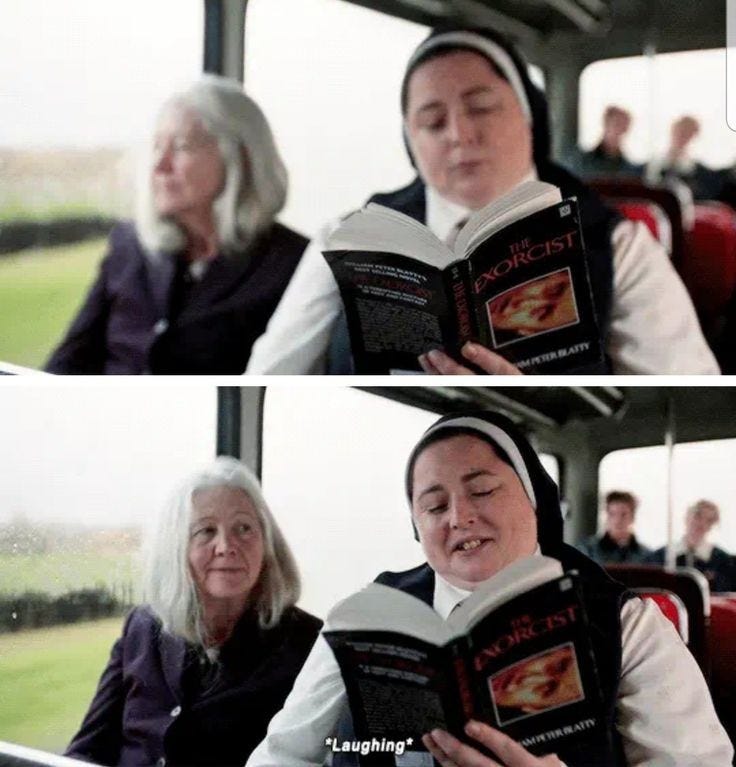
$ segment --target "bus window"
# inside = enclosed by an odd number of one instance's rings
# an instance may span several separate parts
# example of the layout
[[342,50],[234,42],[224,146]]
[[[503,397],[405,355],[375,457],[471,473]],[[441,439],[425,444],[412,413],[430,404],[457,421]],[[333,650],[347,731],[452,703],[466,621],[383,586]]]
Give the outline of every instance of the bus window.
[[408,569],[424,561],[419,544],[414,541],[404,485],[404,467],[417,438],[438,417],[434,414],[353,389],[302,389],[268,386],[264,410],[263,469],[264,492],[296,556],[303,577],[304,593],[300,605],[322,617],[334,603],[371,581],[380,571]]
[[529,73],[531,81],[541,90],[546,90],[546,78],[545,71],[541,68],[533,64],[529,64]]
[[[684,518],[687,507],[700,499],[713,500],[722,510],[720,522],[710,533],[709,540],[730,552],[736,539],[736,519],[729,511],[733,495],[733,467],[736,463],[736,438],[703,442],[683,443],[675,446],[673,461],[673,516],[675,541],[682,536],[684,529]],[[619,450],[611,453],[601,461],[599,471],[599,487],[601,499],[611,490],[625,490],[633,492],[639,499],[635,528],[637,537],[647,546],[657,548],[666,544],[667,490],[667,449],[663,446]],[[599,520],[599,529],[603,530],[603,521]]]
[[104,251],[104,238],[114,219],[131,216],[135,171],[131,148],[148,135],[152,115],[162,99],[182,83],[195,78],[202,68],[204,3],[200,0],[133,0],[123,3],[102,3],[95,0],[67,0],[61,4],[41,0],[3,3],[0,9],[0,114],[0,319],[0,360],[33,367],[42,365],[74,315]]
[[4,435],[0,447],[3,480],[0,484],[0,690],[0,739],[57,752],[63,749],[78,727],[87,708],[126,609],[139,598],[140,543],[145,522],[154,517],[182,476],[213,457],[216,449],[216,393],[213,387],[5,387],[0,398],[0,421]]
[[645,163],[664,154],[669,144],[671,123],[683,115],[693,115],[701,124],[700,134],[694,139],[692,152],[695,159],[713,168],[729,166],[736,160],[736,135],[726,125],[726,74],[725,50],[702,50],[697,51],[623,58],[595,62],[585,69],[580,79],[579,120],[579,144],[586,151],[597,145],[601,136],[602,117],[605,107],[612,104],[620,106],[631,112],[632,123],[624,144],[628,159],[635,163]]
[[558,486],[559,488],[560,476],[560,466],[558,457],[552,454],[546,453],[539,453],[539,457],[543,467]]
[[310,236],[329,220],[362,205],[373,192],[400,187],[414,177],[402,140],[399,100],[400,83],[409,55],[429,29],[339,0],[249,0],[247,14],[245,50],[245,88],[263,108],[271,124],[290,175],[290,197],[282,219],[288,224]]

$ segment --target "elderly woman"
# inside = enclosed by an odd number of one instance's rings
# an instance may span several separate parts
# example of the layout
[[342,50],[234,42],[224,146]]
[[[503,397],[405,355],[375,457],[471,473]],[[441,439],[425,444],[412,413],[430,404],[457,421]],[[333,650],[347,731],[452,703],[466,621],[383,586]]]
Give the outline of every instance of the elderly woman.
[[[519,744],[483,723],[467,722],[467,736],[493,752],[506,767],[617,765],[730,765],[733,750],[716,717],[705,681],[695,662],[674,629],[651,602],[644,603],[608,577],[598,565],[562,541],[563,524],[557,489],[529,443],[506,418],[490,412],[443,417],[422,436],[409,459],[406,482],[415,533],[428,563],[407,572],[383,572],[376,580],[420,598],[445,618],[469,593],[519,558],[540,553],[559,559],[565,570],[576,569],[580,572],[606,713],[609,742],[581,741],[574,749],[541,757],[533,756]],[[246,767],[304,767],[323,763],[326,737],[352,739],[346,720],[346,694],[338,666],[325,640],[319,638],[282,711],[273,719],[264,742],[254,752]],[[425,734],[424,743],[442,767],[499,767],[496,762],[441,730]],[[429,764],[417,759],[406,764]]]
[[295,561],[262,495],[256,477],[235,459],[218,458],[210,467],[192,476],[164,509],[150,543],[144,586],[146,605],[130,612],[80,729],[67,748],[67,755],[105,765],[243,765],[256,744],[263,738],[269,721],[284,701],[319,632],[321,621],[295,607],[300,587]]
[[263,332],[307,244],[304,238],[273,220],[285,203],[288,178],[264,115],[236,82],[210,75],[165,103],[157,120],[151,165],[140,190],[137,221],[116,226],[111,233],[107,256],[81,310],[45,368],[50,372],[69,374],[236,374],[244,372],[254,340]]
[[[507,193],[526,180],[536,177],[560,187],[564,196],[578,196],[594,301],[607,355],[604,364],[567,372],[662,373],[718,373],[717,364],[703,337],[690,299],[664,251],[641,225],[622,220],[606,207],[579,181],[549,159],[550,146],[545,99],[530,81],[525,64],[505,40],[488,32],[434,32],[411,56],[402,86],[403,133],[419,177],[407,187],[391,193],[375,195],[370,199],[424,222],[440,239],[451,240],[469,214]],[[327,231],[307,251],[263,338],[256,343],[247,372],[265,373],[350,372],[350,357],[337,286],[321,254]],[[473,343],[465,349],[466,358],[491,373],[518,373],[508,362]],[[421,360],[426,372],[453,373],[471,372],[435,349]]]

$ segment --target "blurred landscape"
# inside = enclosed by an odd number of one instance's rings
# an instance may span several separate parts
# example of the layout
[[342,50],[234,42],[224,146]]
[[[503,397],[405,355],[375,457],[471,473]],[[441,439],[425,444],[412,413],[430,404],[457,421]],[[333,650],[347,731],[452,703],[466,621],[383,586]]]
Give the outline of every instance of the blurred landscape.
[[30,591],[42,592],[53,596],[85,588],[100,587],[119,593],[137,583],[139,571],[140,529],[135,527],[115,528],[94,528],[78,525],[34,524],[21,517],[17,517],[8,523],[0,525],[0,596],[15,595]]
[[115,639],[120,635],[122,617],[0,635],[0,739],[58,753],[62,752],[78,728],[91,700]]
[[104,252],[104,237],[115,219],[130,217],[133,208],[134,164],[130,153],[114,148],[90,150],[23,150],[0,148],[0,321],[0,360],[35,368],[41,367],[73,318],[94,276]]
[[[89,703],[115,638],[119,635],[122,616],[138,597],[140,530],[134,527],[113,529],[68,525],[31,523],[20,515],[0,526],[0,690],[0,739],[57,752],[61,752],[78,727]],[[29,622],[43,627],[30,629]],[[100,615],[111,616],[100,619],[88,619]]]
[[129,215],[132,208],[132,193],[134,177],[133,163],[129,153],[116,148],[104,148],[89,150],[67,150],[63,149],[23,150],[0,147],[0,223],[15,221],[41,222],[68,217],[104,215],[115,217]]
[[97,239],[74,245],[35,248],[0,256],[0,360],[28,367],[41,368],[69,325],[95,275],[99,263],[104,254],[105,240]]

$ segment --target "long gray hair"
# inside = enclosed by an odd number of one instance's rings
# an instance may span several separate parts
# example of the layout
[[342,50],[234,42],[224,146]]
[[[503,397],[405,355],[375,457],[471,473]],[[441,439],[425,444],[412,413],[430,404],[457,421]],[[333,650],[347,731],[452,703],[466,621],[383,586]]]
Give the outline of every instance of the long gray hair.
[[263,629],[278,624],[284,611],[295,604],[300,594],[300,580],[295,560],[263,497],[258,480],[251,470],[234,458],[221,456],[210,465],[188,477],[175,492],[158,517],[147,547],[143,581],[144,599],[161,621],[165,630],[198,644],[204,644],[200,605],[188,563],[188,550],[193,494],[207,488],[226,487],[242,489],[252,501],[260,520],[264,552],[262,570],[254,588],[252,606]]
[[[206,75],[187,89],[168,98],[159,110],[159,117],[172,108],[181,108],[193,111],[216,141],[225,167],[224,189],[212,204],[220,248],[229,254],[243,252],[254,238],[271,224],[285,203],[288,184],[287,172],[276,147],[272,133],[265,116],[255,102],[243,92],[242,86],[235,80],[213,75]],[[136,224],[140,240],[152,257],[159,251],[175,252],[185,247],[186,239],[183,229],[170,219],[159,215],[154,205],[151,177],[154,159],[152,153],[140,178],[136,217]]]

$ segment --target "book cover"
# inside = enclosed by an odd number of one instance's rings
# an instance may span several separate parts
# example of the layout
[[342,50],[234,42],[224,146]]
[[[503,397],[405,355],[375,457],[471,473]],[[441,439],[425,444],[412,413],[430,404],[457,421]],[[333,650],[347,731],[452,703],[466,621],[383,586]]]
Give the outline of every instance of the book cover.
[[457,357],[461,344],[457,339],[452,317],[454,304],[449,301],[442,272],[436,268],[409,257],[387,252],[333,251],[324,253],[339,286],[346,315],[356,373],[363,374],[386,374],[400,370],[420,371],[417,357],[432,349],[446,349]]
[[417,357],[433,349],[442,349],[461,362],[460,348],[468,340],[478,341],[516,364],[523,372],[550,373],[569,371],[601,359],[600,341],[591,292],[576,200],[560,201],[559,189],[533,180],[473,215],[459,233],[454,251],[438,240],[425,226],[397,212],[373,204],[347,217],[330,237],[324,255],[335,276],[345,308],[356,373],[377,374],[420,369]]
[[474,305],[477,311],[480,342],[515,364],[524,372],[555,373],[573,369],[602,359],[599,335],[585,259],[583,237],[576,200],[570,199],[513,223],[479,246],[468,258]]

